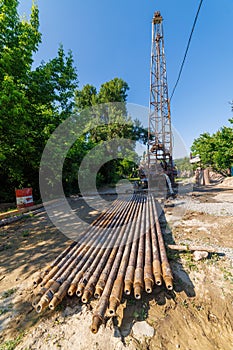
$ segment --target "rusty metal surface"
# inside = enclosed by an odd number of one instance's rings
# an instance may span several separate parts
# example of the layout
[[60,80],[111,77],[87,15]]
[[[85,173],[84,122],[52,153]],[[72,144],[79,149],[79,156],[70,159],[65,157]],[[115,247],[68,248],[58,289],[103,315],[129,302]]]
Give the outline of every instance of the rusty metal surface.
[[90,227],[81,237],[79,242],[74,242],[57,257],[34,282],[34,298],[32,304],[36,311],[40,313],[47,307],[53,310],[63,299],[67,295],[77,294],[83,303],[87,303],[92,296],[99,299],[94,311],[91,329],[93,333],[97,332],[101,324],[106,316],[110,317],[116,315],[116,311],[122,299],[123,292],[129,295],[132,291],[135,298],[139,299],[143,296],[142,292],[153,293],[153,285],[161,286],[163,282],[170,291],[173,287],[173,281],[172,272],[167,257],[166,250],[157,210],[156,201],[152,194],[138,193],[124,199],[116,200],[109,209],[100,215]]

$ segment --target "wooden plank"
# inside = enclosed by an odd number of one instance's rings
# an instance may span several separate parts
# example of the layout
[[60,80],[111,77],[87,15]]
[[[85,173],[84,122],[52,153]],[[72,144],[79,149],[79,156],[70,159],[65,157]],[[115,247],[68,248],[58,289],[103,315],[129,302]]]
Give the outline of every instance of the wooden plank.
[[174,245],[168,244],[167,247],[172,250],[185,251],[204,251],[213,253],[215,252],[217,253],[216,249],[210,247],[200,246],[184,245]]

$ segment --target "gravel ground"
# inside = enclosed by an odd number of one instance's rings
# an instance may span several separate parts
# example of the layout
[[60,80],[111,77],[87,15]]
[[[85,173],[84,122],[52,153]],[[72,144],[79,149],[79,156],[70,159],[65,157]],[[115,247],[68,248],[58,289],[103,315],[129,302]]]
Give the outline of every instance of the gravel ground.
[[204,213],[211,215],[218,216],[232,216],[233,214],[233,203],[226,203],[228,202],[222,203],[202,203],[198,201],[194,200],[183,200],[181,201],[176,201],[176,203],[174,204],[180,205],[181,210],[185,208],[185,211],[192,211]]

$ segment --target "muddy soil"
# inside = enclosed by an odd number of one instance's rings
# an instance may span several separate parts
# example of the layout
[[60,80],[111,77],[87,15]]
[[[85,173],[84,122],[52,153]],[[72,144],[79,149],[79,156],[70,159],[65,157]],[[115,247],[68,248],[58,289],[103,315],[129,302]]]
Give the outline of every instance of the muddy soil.
[[[161,223],[166,243],[189,244],[211,247],[219,254],[210,253],[207,259],[194,262],[192,253],[167,250],[174,277],[174,290],[170,292],[162,288],[154,288],[152,295],[144,294],[138,302],[132,297],[123,298],[122,302],[118,309],[118,316],[107,320],[96,335],[90,332],[92,310],[96,302],[94,301],[87,305],[82,305],[76,297],[66,298],[55,310],[37,314],[31,305],[32,293],[32,282],[36,275],[71,242],[55,228],[44,212],[4,227],[0,228],[1,249],[0,256],[0,349],[65,349],[94,349],[98,350],[119,349],[170,349],[233,350],[233,244],[232,235],[233,219],[229,212],[233,205],[233,187],[223,183],[217,186],[210,186],[203,188],[196,188],[190,193],[183,191],[171,205],[164,209],[165,215],[161,215]],[[93,220],[99,212],[88,210],[83,199],[70,199],[73,209],[88,220]],[[134,325],[144,321],[154,329],[153,336],[143,336],[134,331]],[[178,206],[180,215],[176,215]],[[206,204],[206,210],[202,209]]]

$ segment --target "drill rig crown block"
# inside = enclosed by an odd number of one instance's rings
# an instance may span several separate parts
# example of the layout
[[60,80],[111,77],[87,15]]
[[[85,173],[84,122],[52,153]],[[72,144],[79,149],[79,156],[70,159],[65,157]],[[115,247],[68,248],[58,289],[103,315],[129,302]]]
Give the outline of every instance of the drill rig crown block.
[[163,20],[163,19],[159,11],[158,11],[154,13],[153,22],[153,24],[157,24],[162,22]]

